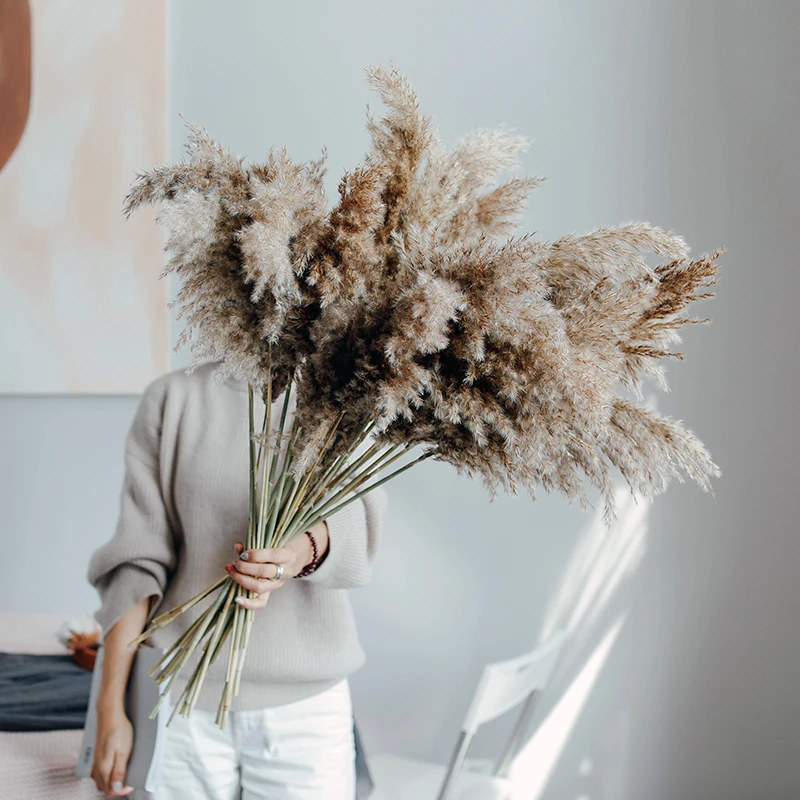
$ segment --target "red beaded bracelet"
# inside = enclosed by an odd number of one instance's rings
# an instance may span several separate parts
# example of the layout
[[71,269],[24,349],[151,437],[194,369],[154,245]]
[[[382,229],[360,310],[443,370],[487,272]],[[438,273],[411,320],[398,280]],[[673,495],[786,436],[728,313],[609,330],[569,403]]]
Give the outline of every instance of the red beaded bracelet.
[[318,560],[318,548],[314,537],[310,531],[304,531],[308,536],[311,543],[312,551],[312,560],[298,573],[293,577],[298,578],[302,578],[314,572],[319,567],[320,563]]

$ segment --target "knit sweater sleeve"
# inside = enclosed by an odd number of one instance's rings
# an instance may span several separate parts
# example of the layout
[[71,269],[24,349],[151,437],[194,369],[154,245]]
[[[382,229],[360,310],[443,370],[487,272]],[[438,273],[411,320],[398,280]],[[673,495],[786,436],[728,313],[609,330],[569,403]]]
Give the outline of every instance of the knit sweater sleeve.
[[101,605],[95,616],[105,636],[117,621],[136,604],[148,597],[156,597],[150,608],[151,614],[164,596],[168,580],[176,565],[176,546],[161,488],[159,464],[162,411],[165,399],[165,384],[160,378],[145,388],[127,437],[125,451],[125,474],[121,493],[119,513],[115,532],[112,538],[92,554],[86,577],[100,595]]
[[329,551],[322,564],[313,572],[301,579],[332,589],[346,589],[364,586],[369,580],[379,539],[383,527],[388,498],[384,489],[379,487],[326,518],[329,536]]

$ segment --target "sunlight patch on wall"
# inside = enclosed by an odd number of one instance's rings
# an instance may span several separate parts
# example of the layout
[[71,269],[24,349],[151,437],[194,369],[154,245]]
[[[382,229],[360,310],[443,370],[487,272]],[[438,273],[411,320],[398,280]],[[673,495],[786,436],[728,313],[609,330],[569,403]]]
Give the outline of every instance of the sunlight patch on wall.
[[602,524],[601,513],[595,515],[580,538],[566,568],[558,590],[548,605],[542,626],[541,641],[547,641],[556,630],[563,630],[569,634],[595,621],[625,579],[635,572],[645,552],[651,502],[641,498],[635,499],[625,484],[616,487],[615,500],[618,510],[618,523],[609,530]]
[[510,772],[511,800],[534,800],[540,796],[548,781],[613,648],[627,616],[627,611],[616,620],[589,657],[584,665],[516,758]]

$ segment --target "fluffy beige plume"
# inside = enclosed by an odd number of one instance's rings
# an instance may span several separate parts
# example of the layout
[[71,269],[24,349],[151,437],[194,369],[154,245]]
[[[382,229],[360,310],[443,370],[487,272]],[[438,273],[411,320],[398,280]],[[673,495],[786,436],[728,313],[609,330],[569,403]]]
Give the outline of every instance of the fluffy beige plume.
[[[125,204],[127,214],[143,203],[161,203],[157,221],[167,229],[167,273],[175,273],[181,287],[176,301],[195,360],[216,360],[219,376],[233,375],[249,381],[250,515],[246,547],[278,546],[429,456],[482,479],[490,491],[555,491],[589,508],[588,486],[601,493],[605,524],[615,521],[615,469],[635,493],[651,498],[685,473],[707,491],[720,471],[702,442],[682,424],[619,395],[631,389],[641,401],[644,377],[668,389],[663,365],[684,324],[707,322],[684,315],[689,304],[714,295],[701,291],[715,282],[719,250],[692,260],[683,238],[643,221],[545,241],[516,230],[528,194],[543,178],[517,176],[500,183],[503,172],[517,170],[529,140],[507,130],[479,131],[446,148],[428,116],[421,113],[414,88],[396,68],[369,67],[366,76],[388,109],[380,121],[367,114],[371,146],[363,162],[340,178],[337,204],[328,209],[322,184],[325,157],[303,164],[293,161],[285,148],[271,149],[264,163],[248,164],[191,125],[185,161],[138,176]],[[227,677],[217,720],[222,727],[238,687],[253,615],[230,601],[245,589],[225,578],[217,596],[201,617],[205,628],[187,631],[170,650],[156,680],[172,680],[202,639],[206,667],[231,636]],[[253,413],[255,389],[268,401],[283,393],[285,413],[293,385],[296,404],[290,422],[257,429]],[[206,672],[200,664],[172,713],[190,714]],[[214,586],[150,623],[161,627],[215,590]]]
[[293,161],[285,148],[271,150],[265,163],[247,165],[198,128],[190,127],[186,161],[139,176],[126,202],[127,213],[145,201],[164,204],[158,220],[168,229],[169,258],[165,270],[175,272],[183,284],[179,299],[196,356],[220,361],[220,372],[245,377],[262,391],[271,375],[276,392],[293,378],[297,386],[295,473],[331,462],[368,429],[384,447],[416,447],[470,474],[480,475],[491,489],[556,491],[587,505],[586,481],[604,496],[606,522],[614,518],[612,468],[619,470],[633,491],[652,497],[681,469],[708,491],[708,476],[721,473],[693,432],[619,396],[623,388],[641,397],[644,377],[668,390],[663,363],[684,324],[702,322],[682,314],[690,303],[713,295],[699,291],[715,282],[719,250],[691,261],[684,238],[643,221],[608,226],[548,242],[516,231],[528,194],[544,177],[501,177],[518,169],[531,141],[507,129],[479,130],[447,149],[428,115],[423,114],[411,84],[394,66],[366,68],[367,79],[388,110],[381,119],[366,115],[371,144],[363,163],[341,176],[337,204],[328,208],[322,184],[324,158],[304,165]]

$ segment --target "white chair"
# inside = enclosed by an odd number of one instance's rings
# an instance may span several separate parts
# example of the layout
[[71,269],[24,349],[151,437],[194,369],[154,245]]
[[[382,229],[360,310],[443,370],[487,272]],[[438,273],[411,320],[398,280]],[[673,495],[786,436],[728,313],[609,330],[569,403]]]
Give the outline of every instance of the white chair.
[[[369,800],[503,800],[510,796],[509,769],[522,746],[540,696],[549,680],[565,637],[559,632],[544,645],[522,656],[485,666],[461,728],[461,732],[451,760],[447,766],[380,753],[369,759],[369,768],[376,788]],[[472,772],[462,769],[471,739],[481,725],[521,704],[523,708],[499,759],[490,774]]]

